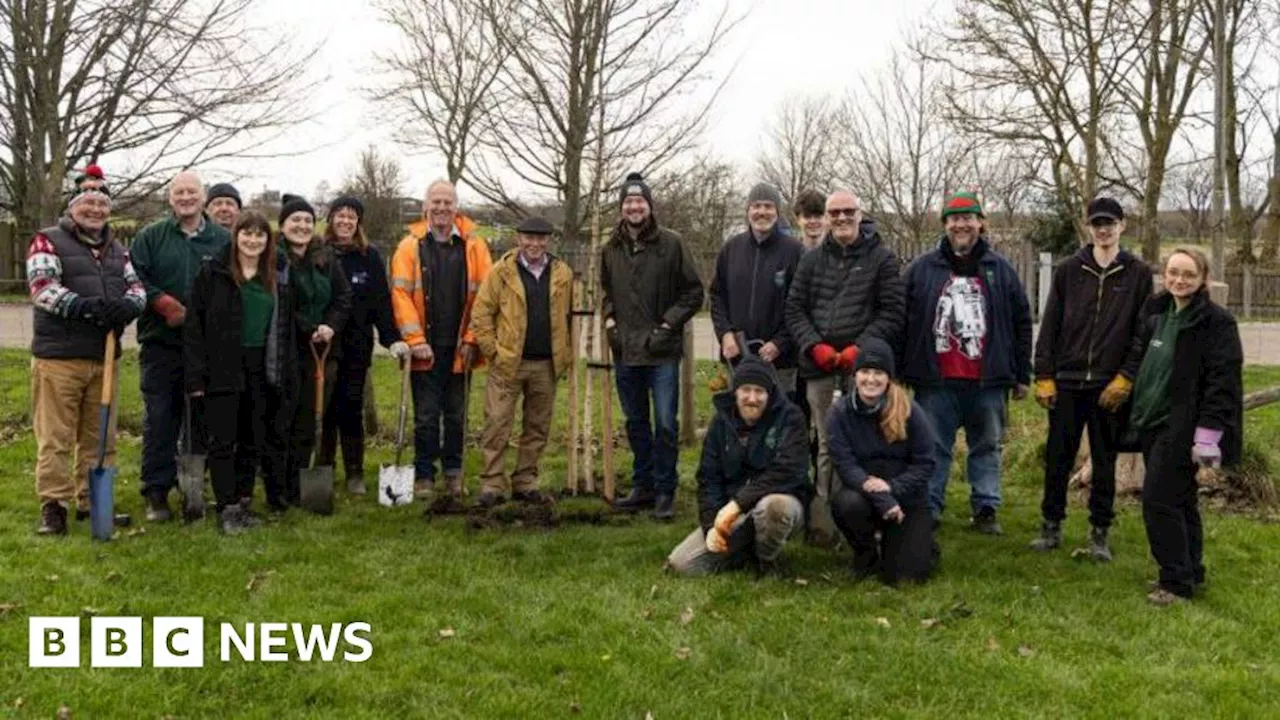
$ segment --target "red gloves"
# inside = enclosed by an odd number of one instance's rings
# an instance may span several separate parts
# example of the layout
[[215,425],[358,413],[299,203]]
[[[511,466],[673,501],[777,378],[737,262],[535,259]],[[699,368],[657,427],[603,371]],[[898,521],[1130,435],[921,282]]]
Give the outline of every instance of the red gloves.
[[840,361],[840,354],[830,345],[823,342],[812,347],[810,354],[817,368],[825,372],[832,372],[836,370]]
[[851,344],[840,352],[837,365],[838,368],[848,373],[853,372],[857,357],[859,353],[859,349],[855,344]]
[[175,298],[168,294],[163,294],[152,300],[152,307],[154,311],[161,315],[168,327],[173,328],[181,326],[184,322],[186,314],[186,308]]

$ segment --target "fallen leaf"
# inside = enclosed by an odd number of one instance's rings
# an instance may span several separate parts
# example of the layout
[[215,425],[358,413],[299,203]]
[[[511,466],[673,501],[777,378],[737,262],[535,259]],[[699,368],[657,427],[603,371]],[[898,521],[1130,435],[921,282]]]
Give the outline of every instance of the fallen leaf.
[[14,709],[20,709],[25,706],[25,699],[22,697],[18,697],[13,704]]
[[824,581],[829,583],[833,581],[833,577],[831,573],[825,572],[820,574],[820,578]]
[[690,657],[691,653],[691,649],[687,647],[681,647],[676,650],[675,654],[678,660],[686,660]]
[[600,657],[602,662],[607,662],[611,660],[611,655],[609,654],[605,654]]
[[59,581],[59,576],[55,574],[52,574],[45,577],[48,582],[55,582],[55,583]]
[[887,617],[878,617],[874,620],[878,625],[884,628],[891,628],[891,623]]
[[21,606],[16,603],[5,603],[0,605],[0,618],[19,608]]
[[1262,668],[1260,665],[1254,663],[1250,663],[1246,665],[1246,668],[1253,672],[1260,672]]
[[654,617],[655,612],[653,607],[646,607],[642,614],[642,618],[647,621],[651,621]]
[[1032,586],[1031,589],[1031,593],[1035,595],[1039,595],[1042,591],[1040,586]]
[[86,606],[81,609],[82,614],[88,616],[93,616],[101,614],[101,610],[97,608],[90,606]]
[[58,709],[55,716],[57,720],[71,720],[72,716],[72,712],[70,708],[63,703]]
[[276,571],[272,570],[256,572],[247,583],[245,588],[246,592],[251,592],[261,584],[266,579],[276,574]]
[[1022,645],[1017,650],[1019,656],[1025,658],[1029,658],[1035,655],[1035,651],[1028,646]]
[[570,703],[569,709],[571,713],[576,714],[580,714],[582,711],[581,705],[578,701],[574,701]]
[[941,624],[941,621],[935,618],[929,618],[921,620],[921,627],[925,629],[931,629]]
[[130,530],[126,532],[126,537],[132,538],[137,536],[146,534],[146,529],[143,525]]
[[446,627],[439,630],[438,634],[440,638],[445,639],[454,638],[456,635],[456,631],[451,627]]
[[119,581],[122,577],[121,573],[115,570],[108,572],[104,578],[104,582],[112,582]]
[[694,610],[690,607],[686,607],[681,613],[679,620],[681,626],[686,626],[690,624],[694,618]]
[[654,717],[651,711],[647,711],[645,716],[645,720],[654,720]]
[[966,601],[962,598],[957,598],[956,602],[951,607],[947,612],[954,618],[967,618],[973,614],[973,610],[967,606]]
[[658,588],[659,587],[655,584],[651,586],[649,594],[649,599],[653,599],[656,595]]
[[994,636],[991,636],[986,639],[985,646],[986,650],[990,652],[995,652],[999,651],[1001,646],[997,640]]
[[809,582],[806,578],[795,578],[794,583],[799,586],[808,586]]

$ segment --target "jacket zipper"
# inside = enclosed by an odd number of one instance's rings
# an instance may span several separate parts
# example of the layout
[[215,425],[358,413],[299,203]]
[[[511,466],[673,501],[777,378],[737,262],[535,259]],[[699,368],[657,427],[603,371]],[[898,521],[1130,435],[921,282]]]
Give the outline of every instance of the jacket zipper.
[[1098,281],[1098,287],[1095,298],[1095,305],[1090,328],[1088,344],[1086,367],[1086,382],[1093,381],[1092,364],[1096,334],[1096,328],[1100,313],[1106,279],[1115,272],[1121,270],[1122,266],[1114,264],[1110,268],[1104,269],[1101,273],[1097,273],[1086,265],[1081,265],[1085,270],[1095,275]]
[[[760,243],[756,242],[751,277],[751,289],[749,297],[749,312],[748,319],[753,328],[755,325],[756,291],[758,270],[760,254]],[[751,338],[745,338],[749,342]]]

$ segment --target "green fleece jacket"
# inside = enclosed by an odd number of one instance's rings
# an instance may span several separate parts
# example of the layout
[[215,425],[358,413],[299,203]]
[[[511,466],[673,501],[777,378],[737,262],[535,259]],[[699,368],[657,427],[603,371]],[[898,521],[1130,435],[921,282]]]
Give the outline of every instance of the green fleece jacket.
[[153,342],[178,347],[182,345],[182,323],[175,320],[172,328],[166,318],[179,318],[189,301],[190,289],[204,259],[218,256],[231,241],[228,231],[214,223],[205,214],[202,227],[196,236],[187,238],[175,216],[171,215],[142,228],[129,246],[132,263],[146,290],[147,307],[138,321],[138,342],[143,343]]

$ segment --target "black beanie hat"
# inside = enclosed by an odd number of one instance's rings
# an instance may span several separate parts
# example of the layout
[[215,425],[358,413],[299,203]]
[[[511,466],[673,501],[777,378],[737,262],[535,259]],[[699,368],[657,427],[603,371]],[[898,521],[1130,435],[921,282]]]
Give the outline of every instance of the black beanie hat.
[[627,175],[620,192],[620,197],[619,201],[620,205],[625,201],[627,197],[637,195],[644,198],[652,211],[654,205],[651,190],[640,173],[634,172]]
[[344,207],[352,209],[357,215],[358,224],[363,218],[365,211],[363,204],[360,199],[352,195],[342,195],[332,201],[329,206],[327,218],[332,218],[335,212]]
[[877,338],[871,338],[861,345],[855,365],[855,372],[860,369],[880,369],[889,375],[890,379],[894,379],[895,371],[894,356],[892,351],[885,342]]
[[217,183],[210,187],[207,194],[206,207],[214,200],[218,198],[228,198],[234,201],[239,209],[243,208],[242,199],[237,189],[232,185],[228,183]]
[[297,212],[305,212],[315,218],[315,213],[314,209],[306,199],[300,196],[286,193],[282,197],[282,203],[280,213],[278,218],[279,224],[283,225],[284,221],[291,215]]
[[733,379],[733,389],[735,390],[744,385],[749,384],[764,388],[770,395],[774,392],[776,383],[774,370],[771,366],[761,359],[755,356],[747,356],[738,363],[734,370]]

